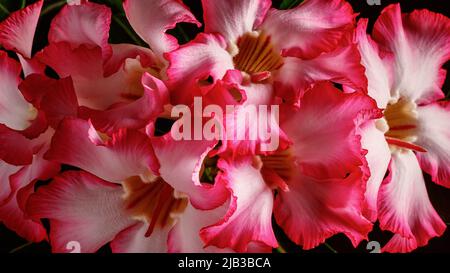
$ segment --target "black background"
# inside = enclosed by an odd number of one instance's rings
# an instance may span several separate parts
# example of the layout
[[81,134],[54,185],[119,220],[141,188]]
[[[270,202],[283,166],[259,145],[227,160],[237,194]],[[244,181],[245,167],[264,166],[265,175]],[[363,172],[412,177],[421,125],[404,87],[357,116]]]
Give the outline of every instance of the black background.
[[[392,3],[401,3],[402,11],[407,12],[424,8],[441,13],[449,17],[450,12],[447,0],[413,0],[395,1],[381,0],[381,5],[370,5],[364,0],[349,0],[355,11],[360,13],[359,17],[369,18],[369,28],[372,26],[382,9]],[[0,224],[0,253],[47,253],[51,251],[48,243],[29,244],[17,235]],[[110,37],[110,43],[145,43],[136,36],[130,36],[115,20],[120,21],[129,27],[124,16],[119,0],[98,0],[93,2],[106,4],[111,7],[116,18],[112,21]],[[436,185],[430,181],[430,177],[426,175],[427,187],[431,201],[445,223],[450,223],[450,190]],[[352,247],[349,240],[342,235],[337,235],[327,240],[327,245],[322,245],[308,252],[329,253],[335,252],[344,253],[367,253],[366,242],[362,242],[356,250]],[[46,15],[41,17],[39,22],[33,50],[35,52],[43,48],[47,43],[47,33],[51,19],[58,11],[60,7],[50,10]],[[432,239],[428,245],[415,251],[419,253],[430,253],[443,252],[450,253],[450,231],[447,230],[443,236],[436,239]],[[176,29],[169,31],[179,39],[180,43],[186,43],[185,35],[192,39],[201,29],[189,24],[180,24]],[[303,252],[301,248],[288,241],[279,228],[275,227],[277,236],[285,249],[289,252]],[[378,240],[383,246],[392,235],[388,232],[381,232],[376,224],[374,230],[369,236],[369,240]],[[184,0],[198,19],[202,21],[202,12],[200,0]],[[0,2],[11,11],[17,10],[20,6],[20,0],[0,0]],[[443,88],[449,98],[450,92],[450,77],[447,78]],[[273,7],[280,7],[282,0],[273,0]],[[44,8],[48,7],[59,1],[45,1]],[[110,253],[109,248],[106,246],[99,251],[103,253]],[[4,19],[6,15],[0,11],[0,20]],[[444,68],[449,70],[450,66],[448,62]],[[36,1],[26,1],[27,5]]]

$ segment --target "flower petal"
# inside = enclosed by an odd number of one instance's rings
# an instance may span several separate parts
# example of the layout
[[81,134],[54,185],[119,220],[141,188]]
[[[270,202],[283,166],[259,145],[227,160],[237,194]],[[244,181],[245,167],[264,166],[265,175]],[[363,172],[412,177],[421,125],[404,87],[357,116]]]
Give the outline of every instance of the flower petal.
[[293,9],[285,10],[270,9],[261,28],[271,37],[272,41],[279,49],[284,51],[288,54],[291,52],[295,52],[297,56],[308,59],[318,56],[320,53],[330,51],[336,47],[347,33],[352,30],[355,16],[350,4],[342,0],[307,0]]
[[90,172],[107,181],[119,183],[132,176],[141,176],[144,178],[148,175],[153,175],[158,169],[157,163],[150,142],[146,136],[139,132],[122,130],[112,136],[110,140],[102,145],[97,145],[92,142],[89,135],[92,129],[95,133],[95,128],[91,127],[87,121],[79,119],[65,119],[60,125],[53,138],[50,150],[47,152],[46,157],[52,160],[78,167]]
[[6,162],[13,165],[24,165],[32,163],[33,153],[33,146],[30,140],[21,134],[7,127],[0,123],[0,158]]
[[9,197],[11,193],[10,178],[11,176],[22,168],[21,166],[17,166],[9,164],[6,162],[2,160],[0,160],[0,184],[1,182],[0,191],[0,207],[4,202],[8,197]]
[[395,55],[394,64],[395,76],[393,90],[406,97],[420,104],[428,103],[445,97],[441,89],[440,67],[450,58],[450,20],[445,16],[425,10],[417,10],[409,14],[401,14],[400,4],[393,4],[384,9],[374,26],[373,36],[376,41],[380,43],[382,50],[391,52]]
[[158,158],[160,165],[159,173],[163,179],[177,191],[188,195],[192,204],[197,208],[206,209],[214,208],[224,203],[229,195],[228,191],[223,187],[223,184],[217,183],[213,186],[201,183],[200,178],[200,174],[203,162],[208,153],[216,146],[216,141],[190,140],[175,140],[169,133],[161,137],[152,139],[152,143],[155,150],[156,157]]
[[361,240],[367,239],[367,235],[371,229],[372,224],[361,215],[361,206],[363,199],[362,172],[354,172],[344,179],[331,179],[321,180],[299,174],[289,186],[290,191],[286,192],[280,191],[276,198],[274,212],[276,221],[280,225],[291,240],[300,245],[305,249],[310,249],[315,247],[322,243],[328,238],[338,233],[343,233],[351,240],[354,247],[358,245]]
[[169,252],[182,253],[192,253],[215,252],[232,252],[232,249],[222,249],[211,246],[204,248],[205,244],[200,237],[199,233],[202,228],[213,224],[220,220],[226,213],[228,203],[227,203],[213,210],[199,210],[188,204],[184,212],[179,217],[175,226],[170,231],[168,239]]
[[230,1],[214,0],[202,0],[202,4],[204,12],[205,28],[205,32],[210,33],[219,33],[225,38],[228,43],[237,43],[237,39],[242,35],[248,32],[251,32],[257,28],[263,21],[267,12],[271,6],[271,1],[265,0]]
[[120,186],[106,182],[86,172],[69,171],[62,174],[54,179],[49,185],[39,188],[37,192],[31,196],[27,208],[30,215],[35,218],[46,218],[50,219],[50,240],[53,252],[70,252],[66,247],[69,242],[74,241],[79,243],[81,248],[81,252],[94,252],[107,243],[114,239],[117,234],[122,230],[134,224],[136,222],[126,213],[122,197],[123,191]]
[[378,203],[380,227],[395,233],[394,237],[383,247],[382,251],[393,252],[409,252],[420,246],[426,245],[431,238],[442,235],[446,226],[437,214],[429,200],[425,183],[421,170],[416,157],[413,152],[409,151],[393,153],[390,169],[390,173],[389,177],[385,179],[380,189]]
[[351,45],[352,46],[342,47],[328,53],[324,53],[313,59],[305,60],[295,57],[288,57],[284,58],[284,64],[281,68],[278,75],[275,80],[278,84],[280,91],[278,91],[279,95],[287,100],[296,102],[313,83],[320,81],[331,81],[348,86],[356,90],[365,91],[367,87],[367,80],[364,74],[364,67],[360,64],[361,60],[359,52],[355,46]]
[[79,104],[97,110],[105,110],[114,104],[127,102],[128,103],[136,97],[140,97],[143,93],[144,88],[141,84],[140,77],[145,70],[141,67],[141,63],[135,59],[128,59],[122,64],[122,68],[108,77],[103,77],[104,73],[100,48],[87,46],[83,45],[73,50],[70,44],[63,42],[61,43],[51,44],[38,54],[38,58],[43,62],[55,70],[61,78],[71,77],[73,81]]
[[126,15],[131,25],[136,32],[143,40],[147,42],[150,47],[157,56],[161,57],[163,53],[172,51],[178,47],[178,43],[175,37],[166,34],[166,31],[175,27],[177,23],[183,22],[196,24],[199,28],[200,24],[189,10],[181,1],[171,0],[155,0],[151,1],[141,0],[125,0],[123,5]]
[[359,20],[356,32],[355,40],[357,41],[358,48],[361,54],[361,62],[365,69],[365,74],[368,80],[368,94],[376,100],[378,107],[385,109],[391,96],[390,92],[392,76],[389,70],[389,65],[380,56],[378,46],[370,37],[366,32],[368,20],[364,18]]
[[25,208],[25,204],[34,190],[34,183],[38,180],[45,180],[54,176],[59,170],[59,164],[42,159],[46,146],[40,148],[40,151],[34,156],[32,164],[23,167],[9,178],[10,187],[11,191],[9,196],[5,203],[0,206],[0,220],[5,226],[14,231],[20,236],[29,241],[35,242],[39,242],[47,238],[45,227],[40,222],[30,219],[26,213]]
[[0,91],[2,95],[0,98],[0,123],[5,125],[14,130],[24,130],[29,127],[36,116],[36,112],[32,105],[25,100],[18,88],[18,86],[21,80],[20,77],[21,69],[19,63],[7,56],[6,52],[0,52],[0,80],[1,84]]
[[154,229],[150,237],[144,237],[149,228],[149,224],[139,222],[135,224],[120,232],[114,239],[111,243],[111,248],[113,253],[163,253],[167,252],[167,244],[169,229],[166,228],[162,229]]
[[35,3],[13,13],[5,20],[0,25],[0,44],[9,50],[13,50],[19,53],[26,58],[31,58],[34,35],[39,18],[42,6],[44,1],[40,0]]
[[365,157],[367,161],[370,174],[367,182],[365,194],[365,202],[363,210],[364,216],[371,221],[375,222],[377,218],[377,204],[379,189],[385,177],[391,158],[391,153],[388,145],[385,139],[384,133],[377,129],[374,120],[367,122],[362,129],[361,137],[362,148],[368,151]]
[[443,186],[450,188],[450,130],[447,122],[450,120],[450,102],[440,102],[432,104],[418,107],[418,115],[419,119],[418,126],[418,137],[417,144],[426,149],[427,153],[418,153],[417,157],[422,168],[424,170],[432,176],[433,181]]
[[249,242],[260,242],[272,247],[277,247],[278,244],[273,232],[272,225],[273,193],[271,189],[266,185],[262,176],[259,170],[252,166],[252,159],[245,158],[241,160],[235,160],[231,163],[221,159],[218,164],[219,167],[223,172],[217,179],[226,181],[228,187],[232,193],[230,205],[228,212],[222,220],[208,227],[203,228],[200,233],[202,239],[206,242],[206,246],[216,246],[220,248],[230,248],[238,252],[243,252],[247,251]]
[[107,6],[85,1],[79,5],[65,5],[52,21],[48,37],[50,43],[69,42],[73,48],[77,47],[83,44],[98,46],[102,49],[102,55],[105,61],[112,55],[112,49],[108,43],[110,23],[111,23],[111,10]]
[[[46,231],[44,227],[41,223],[28,219],[24,212],[19,207],[17,200],[16,192],[14,192],[10,199],[4,204],[0,208],[0,222],[6,226],[9,229],[13,231],[28,241],[33,242],[40,242],[46,239],[47,237]],[[26,192],[29,194],[31,192]]]
[[162,66],[158,61],[155,55],[150,49],[138,46],[131,44],[113,44],[111,45],[113,52],[112,57],[108,59],[104,66],[105,78],[115,73],[120,69],[127,58],[135,59],[139,56],[142,67],[155,67]]
[[20,54],[17,54],[18,57],[22,67],[23,73],[25,77],[32,74],[44,74],[46,66],[40,62],[39,61],[39,60],[35,58],[31,59],[24,57]]
[[57,80],[49,78],[47,76],[36,74],[32,74],[26,78],[22,82],[19,87],[22,93],[27,100],[31,102],[44,112],[47,121],[53,128],[57,128],[61,120],[66,117],[76,117],[78,110],[77,111],[78,105],[77,98],[74,89],[72,79],[69,77]]
[[122,105],[122,104],[104,111],[95,110],[84,107],[80,107],[79,112],[79,117],[86,119],[90,119],[95,128],[105,133],[111,134],[125,128],[128,129],[139,129],[145,127],[150,121],[154,122],[157,116],[163,112],[164,110],[163,106],[168,103],[168,92],[167,88],[163,82],[147,73],[143,75],[142,83],[144,87],[144,92],[143,96],[132,102]]
[[282,129],[293,143],[293,149],[296,159],[304,174],[322,178],[343,178],[363,164],[364,160],[364,153],[361,147],[360,138],[357,128],[363,123],[368,120],[381,117],[381,113],[372,99],[366,95],[358,92],[350,94],[346,94],[335,88],[329,83],[324,82],[315,85],[313,89],[309,90],[301,100],[300,110],[284,111],[287,118],[283,118],[281,125]]
[[165,55],[169,62],[167,73],[169,81],[169,89],[173,91],[171,99],[173,104],[178,104],[182,103],[188,105],[192,104],[193,91],[195,87],[199,86],[201,81],[206,81],[211,75],[213,84],[224,76],[228,70],[235,69],[231,55],[226,50],[226,43],[222,37],[218,35],[208,34],[199,34],[194,40],[182,46],[178,49]]

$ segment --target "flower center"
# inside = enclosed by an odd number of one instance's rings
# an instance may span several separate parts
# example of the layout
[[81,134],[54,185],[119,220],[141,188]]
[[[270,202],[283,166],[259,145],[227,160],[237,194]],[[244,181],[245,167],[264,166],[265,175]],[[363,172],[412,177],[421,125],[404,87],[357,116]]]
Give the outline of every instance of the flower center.
[[277,152],[271,155],[261,156],[261,160],[263,164],[263,168],[269,169],[273,171],[281,178],[286,182],[288,182],[292,179],[296,165],[295,164],[295,159],[292,148],[290,148],[285,150]]
[[124,199],[126,209],[130,212],[133,217],[139,220],[149,223],[149,227],[145,235],[147,237],[151,235],[155,227],[160,228],[171,226],[175,223],[176,217],[184,211],[188,203],[187,197],[175,196],[175,193],[172,187],[160,178],[152,182],[146,183],[142,181],[140,177],[135,176],[127,179],[123,184],[125,193],[123,197]]
[[233,60],[236,68],[251,75],[266,72],[271,72],[280,68],[283,64],[283,59],[280,54],[276,51],[271,43],[270,35],[269,37],[263,32],[260,33],[256,32],[251,32],[245,34],[239,38],[237,44],[239,51]]
[[417,128],[418,118],[417,105],[413,102],[405,99],[401,99],[396,102],[388,105],[384,112],[384,117],[387,123],[388,128],[386,131],[385,136],[387,141],[390,145],[391,149],[407,149],[422,152],[426,152],[426,150],[418,145],[414,144],[417,140]]
[[125,99],[132,100],[137,100],[142,96],[144,92],[144,88],[141,82],[141,79],[144,73],[147,72],[153,76],[160,78],[160,75],[157,69],[153,67],[142,67],[138,57],[137,59],[126,59],[124,66],[125,75],[125,79],[127,83],[127,89],[122,95]]

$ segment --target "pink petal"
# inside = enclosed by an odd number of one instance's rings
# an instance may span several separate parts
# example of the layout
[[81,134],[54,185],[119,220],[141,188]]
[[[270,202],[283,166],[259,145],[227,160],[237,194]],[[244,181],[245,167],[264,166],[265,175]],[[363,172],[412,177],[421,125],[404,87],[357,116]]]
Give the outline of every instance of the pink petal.
[[357,128],[367,120],[381,117],[381,113],[372,99],[366,95],[358,92],[350,94],[346,94],[335,88],[329,83],[321,83],[315,85],[313,89],[309,90],[301,100],[300,110],[285,111],[287,118],[281,122],[281,127],[293,143],[294,150],[298,163],[305,174],[323,178],[342,178],[364,163],[364,153],[361,147],[360,136]]
[[294,182],[289,184],[289,192],[280,191],[276,198],[274,212],[276,221],[280,225],[291,240],[307,249],[313,248],[324,242],[328,238],[338,233],[343,233],[351,240],[354,247],[358,245],[361,240],[367,239],[367,235],[371,228],[370,222],[363,217],[361,213],[361,206],[363,199],[362,172],[354,172],[344,179],[331,179],[321,180],[299,174],[296,178]]
[[356,40],[358,43],[358,48],[361,54],[361,62],[365,68],[365,74],[368,80],[368,94],[376,100],[377,104],[380,108],[385,109],[391,96],[391,74],[389,70],[389,63],[388,63],[380,57],[378,46],[370,37],[366,32],[368,20],[363,18],[359,20],[356,32]]
[[78,105],[77,98],[74,89],[72,79],[69,77],[57,80],[49,78],[45,75],[34,74],[27,77],[20,85],[20,89],[27,100],[32,102],[36,105],[45,113],[46,119],[53,128],[57,128],[61,120],[66,117],[76,117]]
[[7,127],[0,123],[0,158],[4,161],[10,164],[15,165],[26,165],[32,163],[33,153],[33,146],[31,141],[21,134]]
[[0,25],[0,44],[4,46],[6,49],[15,51],[27,58],[31,58],[34,35],[39,18],[41,9],[43,4],[42,0],[35,3],[13,13],[5,20]]
[[85,107],[81,107],[79,111],[79,117],[86,119],[90,119],[95,128],[107,134],[111,134],[125,128],[130,129],[139,129],[145,127],[150,121],[154,121],[158,115],[164,111],[163,105],[168,104],[168,90],[163,82],[149,74],[145,74],[144,84],[144,93],[142,97],[128,104],[122,105],[103,111],[95,110]]
[[343,37],[352,29],[355,15],[352,10],[350,4],[342,0],[307,0],[295,8],[287,10],[279,10],[273,9],[269,10],[267,17],[261,28],[270,36],[274,44],[281,50],[289,52],[295,52],[297,55],[307,59],[317,56],[323,52],[327,52],[335,48],[340,42]]
[[52,162],[43,159],[43,154],[47,147],[42,147],[38,153],[34,157],[32,164],[23,167],[17,172],[9,177],[10,187],[11,191],[7,200],[0,207],[0,221],[7,227],[15,232],[20,236],[29,241],[38,242],[47,238],[46,231],[42,224],[29,218],[25,211],[25,204],[28,200],[30,195],[34,192],[34,183],[38,180],[45,180],[54,176],[59,170],[59,164]]
[[439,102],[432,104],[418,107],[418,115],[419,119],[418,126],[418,137],[417,144],[425,148],[428,152],[424,153],[417,153],[417,157],[422,168],[424,170],[432,176],[433,181],[443,186],[450,188],[450,130],[447,122],[450,120],[450,102]]
[[333,81],[351,87],[356,90],[366,90],[367,86],[367,80],[364,74],[364,67],[360,64],[361,60],[359,53],[355,45],[342,47],[328,53],[323,53],[315,58],[308,60],[304,60],[294,57],[288,57],[284,58],[284,64],[280,69],[278,77],[275,79],[279,85],[277,86],[282,89],[278,91],[280,96],[290,101],[296,102],[313,83],[320,81]]
[[30,59],[24,57],[20,54],[17,54],[18,57],[22,67],[23,72],[25,77],[32,74],[44,74],[45,72],[45,65],[40,62],[36,58]]
[[[43,156],[49,147],[50,138],[52,134],[52,130],[50,130],[44,134],[43,134],[45,139],[45,143],[40,146],[38,152],[34,156],[32,164],[27,165],[22,168],[16,173],[10,177],[10,183],[12,191],[11,198],[16,198],[19,207],[24,213],[26,209],[26,204],[30,195],[34,192],[36,180],[46,180],[50,179],[60,171],[60,163],[49,161],[44,159]],[[12,197],[15,193],[17,197]]]
[[[213,104],[219,106],[224,112],[223,120],[217,120],[220,125],[224,128],[223,132],[225,132],[223,141],[218,153],[224,152],[229,153],[236,152],[240,154],[255,153],[267,153],[270,149],[275,150],[281,147],[286,147],[288,142],[287,138],[279,128],[278,120],[272,107],[276,105],[275,92],[272,84],[268,83],[247,83],[239,70],[229,70],[222,80],[218,80],[213,86],[207,86],[204,92],[208,92],[203,96],[203,104],[208,105]],[[261,126],[264,122],[268,123],[266,129],[270,129],[270,135],[265,136],[258,132],[258,127],[253,121],[261,119]],[[260,106],[266,107],[267,116],[263,116]],[[227,106],[235,106],[233,111],[227,110]],[[251,107],[256,110],[252,113]]]
[[50,150],[47,152],[46,157],[50,159],[81,168],[92,173],[105,180],[119,183],[132,176],[145,176],[154,174],[158,168],[150,142],[146,136],[139,132],[122,130],[113,135],[110,140],[102,145],[97,145],[92,142],[89,135],[92,129],[95,133],[95,128],[90,127],[89,122],[79,119],[65,119],[60,125],[53,138]]
[[120,69],[127,58],[135,59],[139,56],[142,67],[157,67],[162,65],[158,63],[157,57],[154,54],[150,49],[138,46],[131,44],[113,44],[111,45],[113,52],[111,58],[109,58],[105,64],[104,68],[105,78],[115,73]]
[[2,160],[0,160],[0,184],[1,182],[0,189],[0,207],[5,201],[10,196],[11,192],[10,179],[11,176],[22,168],[21,166],[17,166],[9,164]]
[[96,46],[82,45],[76,48],[72,48],[71,44],[67,42],[61,42],[59,43],[52,43],[38,53],[36,54],[36,58],[53,69],[61,77],[65,77],[72,76],[72,78],[82,77],[85,78],[102,78],[103,72],[101,49]]
[[208,153],[212,150],[217,143],[214,141],[192,140],[176,140],[172,138],[171,134],[166,134],[165,136],[152,139],[152,143],[155,150],[156,157],[158,158],[160,165],[159,173],[162,178],[177,191],[188,195],[192,204],[196,207],[202,209],[209,209],[214,208],[224,203],[229,196],[228,192],[220,182],[213,186],[200,183],[200,174],[203,162]]
[[220,159],[218,167],[224,172],[216,179],[223,179],[232,193],[231,204],[226,216],[220,221],[213,225],[202,229],[200,234],[207,246],[216,246],[220,248],[230,248],[238,252],[247,252],[248,244],[252,242],[260,242],[272,247],[277,247],[278,244],[273,232],[272,225],[273,192],[265,183],[259,170],[252,166],[251,160],[247,159],[235,160],[232,164]]
[[170,89],[173,90],[172,97],[172,103],[177,104],[183,103],[189,105],[192,103],[193,91],[194,87],[198,86],[200,81],[206,81],[210,75],[214,83],[223,77],[227,71],[234,68],[232,57],[226,50],[226,43],[222,37],[218,35],[208,34],[199,34],[194,40],[174,51],[165,55],[169,62],[169,66],[167,70]]
[[69,42],[74,48],[84,44],[98,46],[102,49],[102,55],[105,60],[111,56],[112,50],[108,43],[110,23],[111,23],[111,11],[107,6],[89,2],[87,1],[79,5],[65,5],[62,9],[52,21],[48,37],[50,43]]
[[149,224],[145,224],[141,222],[139,222],[129,227],[118,234],[111,243],[112,253],[163,253],[167,252],[167,244],[169,229],[155,229],[152,233],[150,237],[144,237],[149,228]]
[[18,88],[18,86],[21,80],[20,78],[21,68],[18,62],[8,57],[7,52],[0,52],[0,82],[2,83],[0,87],[0,92],[2,95],[0,98],[0,123],[4,124],[10,128],[16,130],[23,130],[29,127],[35,118],[37,113],[33,111],[32,105],[25,100]]
[[401,14],[400,4],[393,4],[384,9],[377,21],[374,27],[373,35],[376,41],[380,43],[382,50],[393,52],[395,57],[394,64],[395,76],[393,90],[400,92],[400,95],[404,96],[420,104],[427,103],[443,98],[444,94],[441,90],[441,83],[440,68],[450,57],[450,20],[445,16],[425,10],[417,10],[409,14]]
[[231,249],[221,249],[211,246],[204,248],[205,244],[201,239],[199,233],[202,228],[213,224],[220,220],[226,213],[228,203],[227,203],[213,210],[200,210],[196,209],[191,205],[189,204],[183,213],[179,217],[176,224],[172,229],[169,234],[168,240],[169,252],[182,253],[192,253],[215,252],[231,252]]
[[48,185],[38,189],[37,193],[31,196],[27,208],[28,212],[35,218],[46,218],[50,219],[50,240],[53,252],[70,252],[66,247],[69,242],[74,241],[80,243],[81,248],[81,252],[94,252],[107,243],[114,239],[117,234],[122,230],[134,224],[135,220],[131,219],[125,210],[122,197],[123,191],[121,187],[107,182],[85,172],[68,171],[57,177]]
[[143,93],[143,88],[138,79],[135,79],[135,72],[132,66],[128,72],[126,64],[122,64],[123,67],[113,74],[107,77],[103,77],[104,73],[100,48],[87,46],[83,45],[73,50],[70,44],[63,42],[61,43],[51,44],[38,54],[38,58],[43,62],[55,70],[61,78],[71,77],[73,81],[79,104],[97,110],[104,110],[116,103],[130,102],[130,98],[140,97]]
[[377,204],[379,189],[387,171],[391,158],[391,153],[388,145],[385,139],[384,133],[377,129],[375,123],[376,121],[373,120],[366,123],[362,129],[361,137],[362,148],[368,151],[365,157],[368,163],[368,167],[370,172],[370,176],[368,179],[366,187],[364,209],[363,213],[366,218],[373,222],[375,222],[377,218]]
[[33,242],[39,242],[45,240],[47,237],[46,231],[44,227],[41,223],[36,222],[26,217],[24,212],[20,209],[15,192],[7,202],[0,207],[0,221],[9,229],[13,231],[18,235],[28,241]]
[[163,53],[172,51],[178,47],[178,43],[175,37],[166,34],[166,31],[175,27],[177,23],[183,22],[196,24],[199,28],[201,24],[196,20],[194,16],[189,10],[181,1],[171,0],[156,0],[152,1],[140,0],[126,0],[123,4],[124,10],[131,25],[136,32],[143,40],[147,42],[150,47],[157,56],[161,57]]
[[232,1],[210,0],[202,0],[202,4],[204,12],[205,28],[205,32],[210,33],[219,33],[225,38],[228,43],[237,43],[237,39],[242,35],[248,32],[251,32],[257,28],[263,21],[267,12],[271,6],[271,1],[265,0]]
[[390,169],[390,175],[383,183],[380,190],[378,202],[380,227],[387,230],[392,231],[395,235],[382,250],[389,252],[409,252],[420,246],[426,245],[431,238],[442,235],[446,227],[434,209],[428,197],[424,179],[416,157],[413,152],[409,151],[393,153]]

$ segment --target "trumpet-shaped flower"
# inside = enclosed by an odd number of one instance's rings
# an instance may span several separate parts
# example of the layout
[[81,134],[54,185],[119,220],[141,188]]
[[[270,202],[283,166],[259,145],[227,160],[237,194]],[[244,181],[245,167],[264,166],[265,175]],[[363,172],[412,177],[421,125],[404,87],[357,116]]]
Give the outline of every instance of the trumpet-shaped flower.
[[[390,252],[409,252],[420,246],[424,246],[433,237],[442,235],[446,227],[430,203],[421,169],[430,174],[434,182],[445,187],[450,187],[450,132],[447,123],[450,118],[450,108],[448,102],[438,100],[445,98],[441,88],[447,72],[440,67],[450,58],[450,20],[442,15],[425,10],[415,11],[409,14],[402,14],[399,5],[391,5],[382,12],[374,27],[372,38],[366,34],[367,20],[361,20],[358,25],[357,38],[369,85],[368,93],[377,101],[378,106],[384,110],[383,118],[365,125],[362,141],[364,148],[368,150],[367,158],[371,173],[366,192],[366,216],[373,221],[379,219],[381,228],[391,231],[395,234],[382,250]],[[386,169],[390,174],[385,178]]]

